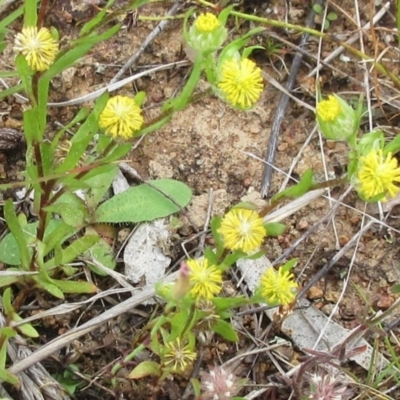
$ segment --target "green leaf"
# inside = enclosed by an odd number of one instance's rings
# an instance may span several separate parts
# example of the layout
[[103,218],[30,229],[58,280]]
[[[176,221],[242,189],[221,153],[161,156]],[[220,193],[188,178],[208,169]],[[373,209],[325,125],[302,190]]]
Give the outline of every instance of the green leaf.
[[[116,262],[114,256],[114,252],[111,246],[104,240],[101,237],[100,240],[95,244],[86,252],[84,253],[84,257],[90,260],[94,259],[96,261],[100,264],[109,269],[114,270],[116,266]],[[107,276],[107,272],[106,272],[89,262],[88,265],[90,270],[101,276]]]
[[14,94],[15,93],[21,92],[23,90],[24,86],[21,82],[20,84],[11,87],[0,91],[0,100],[1,100]]
[[86,225],[86,219],[88,218],[88,214],[85,203],[80,199],[76,195],[75,197],[77,200],[77,204],[73,204],[66,202],[58,202],[51,206],[45,208],[46,211],[54,213],[59,214],[65,223],[71,227],[79,229]]
[[313,172],[312,169],[308,169],[303,175],[300,181],[295,185],[287,189],[273,197],[272,202],[276,201],[281,198],[297,198],[302,196],[303,195],[311,188],[313,176]]
[[[19,379],[16,375],[12,374],[5,369],[4,367],[0,366],[0,382],[6,382],[15,386],[18,386],[19,384]],[[7,346],[3,345],[1,352],[3,352],[3,349],[4,348],[6,351]]]
[[238,296],[240,297],[225,298],[217,297],[212,299],[212,301],[218,311],[218,315],[219,314],[223,311],[225,311],[231,309],[240,307],[244,305],[249,304],[249,300],[243,296]]
[[[94,245],[99,239],[99,236],[95,235],[87,235],[76,240],[71,243],[67,248],[63,249],[61,254],[62,258],[61,260],[61,264],[69,263],[73,261],[79,256]],[[57,266],[55,258],[52,258],[45,263],[46,270],[53,268]]]
[[[30,67],[29,67],[25,58],[20,53],[15,59],[15,65],[17,69],[20,78],[22,82],[23,87],[28,97],[32,97],[33,96],[32,89],[32,80],[33,72]],[[30,126],[25,124],[24,124],[24,126]],[[24,115],[26,112],[25,110]]]
[[[22,15],[24,11],[23,7],[20,7],[15,10],[7,15],[3,15],[6,13],[3,13],[2,18],[2,20],[0,20],[0,32],[3,32],[9,24],[15,20]],[[37,4],[38,0],[32,0],[32,3]],[[0,1],[1,4],[4,1]]]
[[91,188],[86,191],[86,203],[88,208],[94,210],[103,198],[107,191],[110,187],[118,171],[118,166],[114,164],[109,165],[105,165],[94,169],[92,174],[87,174],[87,177],[84,178],[85,183]]
[[153,361],[143,361],[134,368],[131,372],[128,377],[130,379],[140,379],[150,375],[153,376],[159,376],[161,373],[160,365],[157,363]]
[[91,18],[82,28],[79,35],[82,37],[83,36],[87,33],[91,31],[98,25],[99,25],[107,14],[108,9],[112,6],[115,1],[116,0],[109,0],[108,2],[95,17]]
[[[19,254],[19,258],[24,269],[28,269],[30,261],[30,254],[25,234],[15,213],[13,202],[10,198],[6,202],[4,206],[4,214],[6,221],[8,227],[12,234],[15,239],[17,246]],[[4,250],[6,253],[11,250],[5,246]],[[1,243],[3,244],[4,239]]]
[[190,309],[189,307],[181,310],[181,311],[174,314],[171,320],[171,333],[168,338],[168,341],[172,341],[176,339],[178,337],[180,337],[187,325],[190,315]]
[[287,228],[286,225],[278,223],[267,223],[263,226],[265,226],[266,230],[268,236],[272,236],[275,237],[280,235],[284,233]]
[[330,12],[329,14],[328,12],[327,19],[330,21],[334,21],[338,19],[338,15],[334,12]]
[[32,277],[33,279],[36,283],[36,287],[40,288],[45,290],[55,297],[62,299],[64,298],[64,295],[62,291],[55,285],[53,280],[49,276],[43,268],[41,268],[38,275],[36,275]]
[[221,256],[224,250],[225,245],[224,244],[223,236],[220,234],[219,230],[221,226],[221,224],[222,218],[218,216],[214,217],[211,221],[211,226],[213,237],[215,241],[216,247],[216,256],[218,260]]
[[391,291],[393,293],[400,293],[400,284],[396,284],[392,286]]
[[288,261],[282,266],[280,268],[284,271],[289,271],[293,268],[294,268],[297,263],[298,260],[299,259],[295,258]]
[[12,305],[12,299],[11,301],[12,293],[10,288],[8,288],[4,291],[3,298],[3,304],[4,314],[7,316],[11,315],[14,311],[14,309]]
[[[14,337],[17,333],[16,334],[15,330],[8,326],[1,328],[0,329],[0,336],[3,336],[7,338],[7,339],[10,338]],[[0,360],[0,365],[4,365],[2,361],[4,360]]]
[[75,294],[77,294],[96,293],[98,289],[95,285],[89,282],[81,281],[54,280],[53,279],[54,284],[64,293]]
[[237,342],[239,338],[236,332],[230,323],[227,322],[223,320],[218,320],[218,322],[213,326],[212,330],[216,333],[220,335],[227,340],[234,342]]
[[[21,333],[22,334],[30,338],[35,338],[39,337],[39,333],[30,323],[26,323],[15,327],[15,329]],[[11,319],[16,322],[18,322],[22,320],[22,319],[18,314],[14,312],[11,316]]]
[[1,277],[0,283],[0,287],[6,287],[11,285],[17,282],[21,278],[17,276],[4,276],[6,277]]
[[[71,226],[60,220],[51,220],[46,230],[45,235],[43,242],[45,246],[43,255],[46,256],[57,247],[61,246],[67,239],[77,232],[77,229]],[[57,224],[57,228],[53,227]]]
[[37,2],[39,1],[25,1],[24,4],[24,27],[35,26],[37,25]]
[[[54,248],[57,243],[62,243],[76,232],[75,228],[68,227],[68,229],[65,228],[66,224],[59,220],[51,220],[46,229],[44,237],[44,242],[46,245],[44,252],[45,256]],[[10,265],[14,265],[16,266],[21,264],[21,257],[19,248],[16,240],[13,234],[11,233],[6,235],[0,243],[0,261]],[[35,238],[38,225],[38,222],[23,226],[23,231],[27,238],[31,239]],[[30,258],[32,254],[32,249],[28,248]],[[1,279],[7,279],[7,277]]]
[[[165,217],[180,210],[174,203],[157,190],[145,184],[139,186],[131,188],[117,195],[100,205],[94,214],[92,222],[96,223],[103,222],[117,223],[124,222],[136,222],[151,221],[155,219]],[[192,194],[190,188],[181,182],[170,179],[163,179],[155,181],[150,181],[151,184],[166,193],[178,203],[181,207],[185,207],[189,202]]]
[[120,144],[112,149],[109,154],[99,160],[103,163],[110,163],[124,158],[127,153],[132,149],[132,144],[128,143],[124,144]]
[[313,7],[314,12],[318,14],[321,14],[323,11],[323,9],[321,5],[319,4],[314,4]]
[[[28,145],[31,145],[34,141],[41,142],[42,137],[42,133],[39,128],[37,108],[33,106],[33,108],[26,110],[23,115],[24,126],[28,126],[30,128],[24,132]],[[34,158],[27,158],[28,165],[33,165]],[[31,178],[35,179],[35,176],[31,176]],[[37,174],[37,170],[35,166],[35,170]]]

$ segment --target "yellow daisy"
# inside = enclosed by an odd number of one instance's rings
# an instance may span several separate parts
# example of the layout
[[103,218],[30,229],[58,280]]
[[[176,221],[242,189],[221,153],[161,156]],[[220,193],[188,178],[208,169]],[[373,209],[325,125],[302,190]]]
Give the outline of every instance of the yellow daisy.
[[360,163],[357,175],[360,186],[360,191],[366,199],[370,199],[382,193],[394,198],[399,191],[399,187],[394,184],[394,182],[400,182],[400,169],[396,158],[392,157],[392,153],[388,153],[386,157],[383,154],[382,149],[373,149],[365,156],[360,158]]
[[232,209],[224,216],[221,222],[221,226],[219,230],[224,240],[226,248],[233,250],[240,250],[246,253],[250,253],[260,247],[267,233],[263,223],[263,221],[256,211],[245,209]]
[[334,121],[339,115],[342,109],[340,103],[336,97],[332,95],[331,94],[328,98],[319,102],[316,108],[316,112],[317,116],[318,117],[323,121],[325,122],[330,121]]
[[208,33],[212,32],[217,29],[220,25],[220,23],[216,16],[210,13],[205,13],[200,15],[199,16],[195,21],[195,26],[199,32],[204,33]]
[[261,70],[254,62],[246,58],[240,60],[233,58],[223,62],[221,68],[221,77],[217,86],[222,92],[226,100],[233,106],[238,108],[245,109],[252,107],[259,99],[264,88]]
[[260,283],[261,293],[265,299],[266,303],[273,305],[279,304],[282,305],[288,305],[292,303],[296,296],[296,291],[298,284],[293,280],[294,276],[290,271],[284,271],[282,267],[277,271],[271,267],[265,272],[261,278]]
[[207,259],[191,259],[186,261],[190,271],[189,279],[191,284],[190,293],[198,300],[203,299],[210,300],[221,291],[222,285],[222,273],[216,266],[212,265],[210,266]]
[[185,371],[188,366],[197,358],[197,354],[191,351],[189,345],[183,345],[178,337],[175,341],[169,342],[165,344],[166,352],[163,358],[163,362],[166,367],[171,367],[172,371],[180,373]]
[[99,126],[109,135],[115,138],[129,139],[140,129],[144,121],[142,116],[140,107],[136,104],[135,100],[126,96],[115,96],[110,98],[107,103],[99,118]]
[[53,63],[58,52],[59,46],[56,40],[52,36],[49,30],[43,27],[38,31],[37,27],[33,26],[31,27],[24,27],[21,33],[18,33],[15,38],[14,51],[20,53],[22,53],[31,69],[35,71],[43,71],[48,70]]

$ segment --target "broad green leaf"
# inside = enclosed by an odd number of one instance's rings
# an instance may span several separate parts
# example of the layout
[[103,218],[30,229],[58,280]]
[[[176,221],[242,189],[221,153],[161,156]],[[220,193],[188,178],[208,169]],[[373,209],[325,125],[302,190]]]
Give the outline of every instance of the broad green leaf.
[[86,207],[83,201],[76,196],[77,199],[81,200],[79,205],[65,202],[58,202],[51,206],[45,208],[46,211],[55,213],[60,215],[62,219],[65,223],[71,227],[79,229],[85,226],[88,215]]
[[[25,323],[14,328],[18,331],[24,335],[31,338],[35,338],[39,337],[39,334],[35,328],[29,323]],[[21,318],[18,314],[14,312],[11,316],[11,319],[16,322],[20,322],[23,318]]]
[[268,236],[272,236],[275,237],[280,235],[284,233],[287,228],[286,225],[278,223],[266,223],[265,225],[266,231]]
[[[1,328],[0,329],[0,336],[5,336],[6,338],[10,338],[14,337],[17,333],[16,334],[15,330],[8,326],[5,327]],[[3,365],[2,362],[4,360],[0,360],[0,365]]]
[[[145,184],[131,188],[117,195],[100,205],[93,216],[93,223],[106,222],[114,223],[127,222],[134,222],[151,221],[155,219],[165,217],[180,210],[179,207],[157,190]],[[181,182],[170,179],[164,179],[149,182],[175,200],[181,207],[185,207],[189,202],[192,194],[190,188]]]
[[233,342],[237,342],[238,340],[238,336],[231,324],[223,320],[219,320],[216,324],[212,329],[215,333],[217,333],[226,339]]
[[[45,231],[44,239],[44,243],[47,244],[44,253],[46,255],[52,250],[59,239],[60,233],[64,233],[60,242],[64,242],[68,238],[73,235],[76,231],[75,229],[69,231],[65,229],[65,224],[59,220],[51,220]],[[21,254],[16,240],[13,234],[11,233],[6,235],[0,243],[0,261],[10,265],[14,265],[16,266],[21,264]],[[36,223],[29,224],[23,227],[23,231],[27,238],[31,239],[36,236],[36,232],[38,225],[37,221]],[[32,250],[28,248],[29,254],[31,258]]]
[[118,171],[118,166],[114,164],[106,165],[96,168],[84,178],[85,183],[91,188],[86,191],[86,203],[88,208],[94,210],[103,198],[107,191],[110,187]]
[[6,277],[1,277],[0,282],[0,287],[6,287],[11,285],[17,282],[20,278],[16,276],[4,276]]
[[54,284],[64,293],[77,294],[92,293],[96,293],[98,289],[95,285],[89,282],[81,281],[59,280],[53,280]]
[[[98,242],[91,247],[88,251],[84,253],[84,257],[89,260],[93,259],[110,270],[114,270],[116,266],[116,262],[114,256],[114,252],[110,245],[104,240],[101,237]],[[108,272],[106,272],[89,262],[88,266],[92,271],[101,276],[106,276]]]
[[[99,239],[99,236],[95,235],[87,235],[73,241],[67,248],[63,249],[61,254],[62,258],[61,260],[61,264],[65,264],[73,261],[79,256],[94,245]],[[55,258],[52,258],[45,263],[46,270],[53,268],[57,266]]]
[[128,377],[130,379],[140,379],[150,375],[153,376],[159,376],[161,372],[159,364],[153,361],[143,361],[134,368],[131,372]]
[[[13,236],[17,245],[19,255],[19,259],[22,266],[25,269],[29,268],[30,255],[25,234],[15,213],[13,202],[10,198],[6,202],[4,206],[4,213],[7,225]],[[13,250],[4,246],[0,254],[6,255],[9,252]],[[4,238],[3,240],[1,244],[3,244]]]

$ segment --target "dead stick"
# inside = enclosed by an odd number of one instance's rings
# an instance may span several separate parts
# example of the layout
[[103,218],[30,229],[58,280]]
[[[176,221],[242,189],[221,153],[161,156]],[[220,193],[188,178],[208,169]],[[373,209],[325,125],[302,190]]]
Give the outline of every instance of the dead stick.
[[[265,163],[261,187],[261,195],[264,197],[268,196],[273,172],[272,165],[274,161],[277,142],[280,129],[286,110],[289,100],[289,96],[282,92],[279,102],[273,123],[269,140],[267,151],[265,158],[266,165]],[[292,91],[303,57],[303,52],[297,50],[293,61],[290,74],[286,84],[286,88],[288,91]],[[306,28],[313,28],[314,24],[315,12],[313,8],[312,8],[306,22]],[[305,32],[302,36],[299,46],[301,49],[308,42],[309,34]],[[319,0],[314,4],[322,4],[324,0]]]

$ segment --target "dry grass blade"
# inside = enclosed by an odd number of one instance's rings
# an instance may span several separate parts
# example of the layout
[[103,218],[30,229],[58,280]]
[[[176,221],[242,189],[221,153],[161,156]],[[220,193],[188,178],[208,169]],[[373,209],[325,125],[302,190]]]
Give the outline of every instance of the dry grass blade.
[[[126,313],[136,306],[141,304],[155,295],[155,291],[154,287],[146,287],[139,293],[106,311],[102,314],[96,317],[80,326],[72,329],[70,331],[51,341],[29,356],[16,362],[9,370],[10,373],[16,374],[39,362],[58,350],[66,346],[74,340],[95,329],[101,326],[111,319],[115,318],[119,315]],[[173,281],[176,277],[178,273],[173,273],[165,278],[164,282]]]

